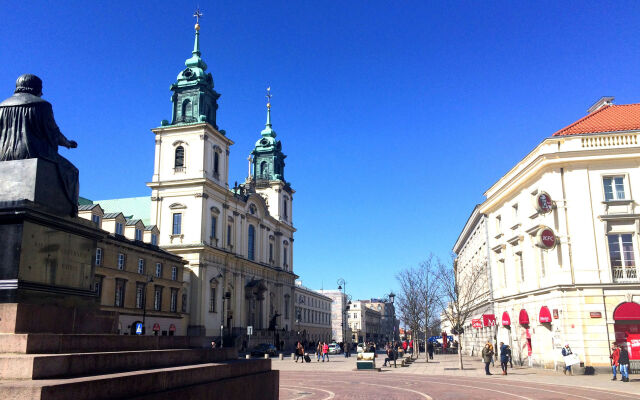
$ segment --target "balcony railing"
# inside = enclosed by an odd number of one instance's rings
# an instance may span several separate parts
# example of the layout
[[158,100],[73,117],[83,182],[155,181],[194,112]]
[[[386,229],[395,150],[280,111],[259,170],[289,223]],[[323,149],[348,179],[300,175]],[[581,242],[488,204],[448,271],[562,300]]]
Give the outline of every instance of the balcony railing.
[[633,266],[634,267],[613,267],[612,269],[613,281],[616,283],[632,283],[639,282],[638,275],[637,267]]

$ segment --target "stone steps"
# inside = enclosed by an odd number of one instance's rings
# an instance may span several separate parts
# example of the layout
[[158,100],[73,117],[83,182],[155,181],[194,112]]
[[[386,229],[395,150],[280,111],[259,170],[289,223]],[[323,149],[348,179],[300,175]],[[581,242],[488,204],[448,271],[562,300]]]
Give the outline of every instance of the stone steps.
[[218,362],[238,357],[235,349],[226,348],[222,349],[176,349],[108,352],[61,354],[0,354],[0,378],[5,379],[50,379],[103,374],[139,370],[143,370]]
[[[110,374],[61,379],[23,380],[0,379],[0,397],[10,399],[60,400],[107,399],[135,398],[144,399],[175,399],[179,396],[183,398],[210,398],[213,394],[217,398],[223,395],[227,398],[258,398],[273,399],[277,398],[278,382],[278,371],[271,371],[271,360],[235,360],[219,363],[212,363],[125,372]],[[194,397],[193,393],[201,393],[201,396]],[[252,396],[251,391],[256,392]]]
[[209,343],[205,337],[173,336],[142,336],[99,334],[0,334],[0,353],[40,354],[104,352],[172,349],[209,348]]

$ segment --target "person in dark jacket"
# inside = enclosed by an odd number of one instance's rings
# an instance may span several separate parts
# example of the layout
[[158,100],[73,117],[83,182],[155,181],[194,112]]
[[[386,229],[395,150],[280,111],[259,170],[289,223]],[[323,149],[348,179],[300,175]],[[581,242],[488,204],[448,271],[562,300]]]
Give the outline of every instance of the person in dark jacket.
[[[569,355],[572,354],[569,344],[566,344],[564,348],[562,350],[562,356],[564,357]],[[569,365],[565,364],[565,368],[563,371],[565,375],[566,375],[568,371],[570,375],[572,375],[572,371],[570,363]]]
[[502,372],[503,375],[507,375],[507,365],[509,362],[511,354],[511,351],[509,347],[502,342],[500,342],[500,357]]
[[622,376],[621,381],[624,382],[629,382],[629,354],[627,350],[625,344],[620,347],[619,359],[618,359],[621,376]]
[[432,342],[428,342],[427,346],[427,350],[429,357],[430,360],[433,360],[434,346]]
[[488,341],[482,351],[482,357],[483,361],[485,364],[485,371],[486,375],[492,375],[489,370],[489,366],[491,363],[494,353],[491,349],[491,345]]

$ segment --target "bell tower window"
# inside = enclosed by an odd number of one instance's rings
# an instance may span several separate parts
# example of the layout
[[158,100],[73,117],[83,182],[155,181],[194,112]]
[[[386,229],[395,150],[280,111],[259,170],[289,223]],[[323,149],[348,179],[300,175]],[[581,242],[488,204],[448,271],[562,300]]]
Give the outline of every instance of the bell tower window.
[[260,165],[260,174],[261,178],[265,178],[268,173],[268,165],[266,161],[262,161]]
[[219,156],[218,152],[214,152],[214,163],[213,168],[214,176],[219,176]]
[[176,172],[179,168],[181,171],[183,167],[184,169],[184,147],[180,146],[179,146],[177,147],[176,148],[176,153],[175,160],[173,165],[176,169]]
[[187,99],[183,102],[182,107],[182,111],[183,121],[186,121],[190,119],[193,115],[193,109],[191,101]]

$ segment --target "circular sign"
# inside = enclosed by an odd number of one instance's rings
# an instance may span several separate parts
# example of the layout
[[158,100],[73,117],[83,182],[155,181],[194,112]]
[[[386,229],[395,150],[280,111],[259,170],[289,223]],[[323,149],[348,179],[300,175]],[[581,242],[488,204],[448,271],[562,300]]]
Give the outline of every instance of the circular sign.
[[553,202],[549,194],[543,191],[541,191],[536,195],[535,200],[535,207],[538,212],[543,214],[547,214],[553,210]]
[[557,239],[555,233],[551,228],[547,227],[541,227],[539,231],[537,236],[538,240],[538,246],[548,250],[554,248],[556,244]]
[[176,328],[174,324],[170,324],[169,331],[174,332],[176,331]]
[[160,331],[160,325],[158,323],[154,323],[153,327],[153,331]]

